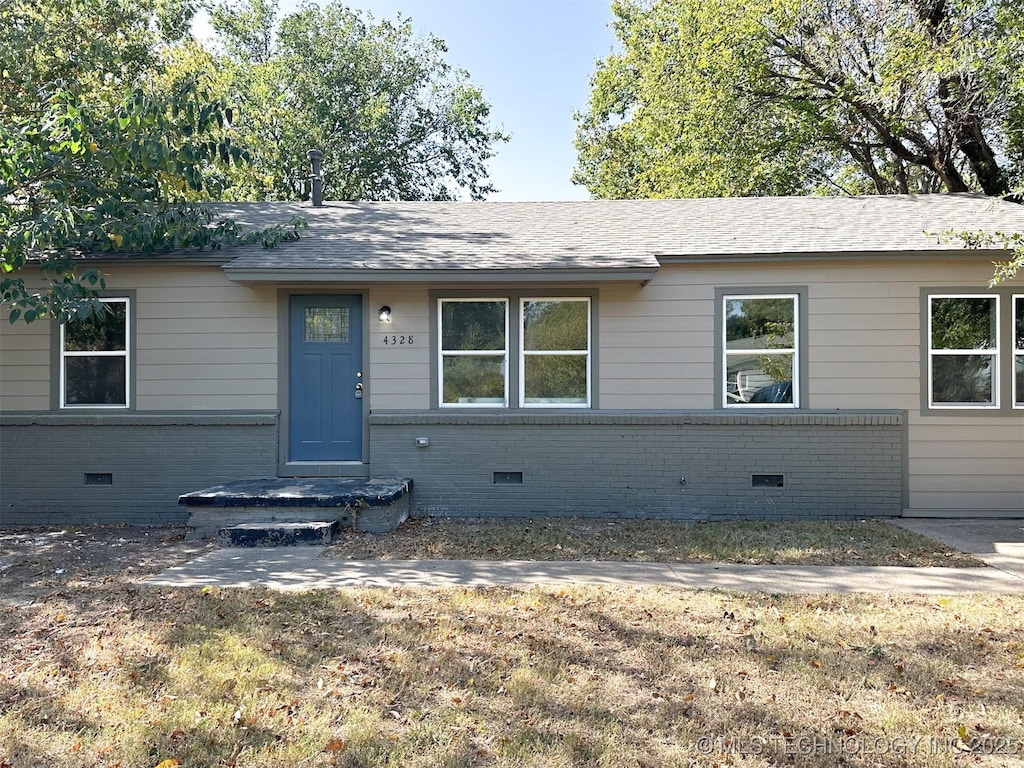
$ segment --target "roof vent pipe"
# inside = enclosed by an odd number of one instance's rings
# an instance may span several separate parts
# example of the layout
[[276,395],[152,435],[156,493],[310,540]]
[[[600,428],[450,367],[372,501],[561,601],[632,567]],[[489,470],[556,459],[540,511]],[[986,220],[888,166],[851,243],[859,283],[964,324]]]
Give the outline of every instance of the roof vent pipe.
[[323,188],[323,181],[321,170],[323,155],[322,151],[314,148],[307,151],[307,157],[310,162],[312,167],[311,186],[311,197],[313,206],[318,207],[322,206]]

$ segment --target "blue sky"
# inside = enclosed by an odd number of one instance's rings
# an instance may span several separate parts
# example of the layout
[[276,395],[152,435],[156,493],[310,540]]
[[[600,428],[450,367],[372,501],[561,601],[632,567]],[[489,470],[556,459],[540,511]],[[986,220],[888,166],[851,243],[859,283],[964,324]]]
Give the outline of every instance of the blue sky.
[[[376,19],[393,18],[399,13],[410,19],[417,33],[429,33],[447,42],[449,63],[467,70],[473,82],[480,86],[492,107],[493,122],[511,136],[509,143],[498,146],[498,155],[489,162],[491,180],[500,191],[489,200],[577,200],[589,197],[585,189],[572,184],[570,178],[575,161],[573,112],[585,110],[596,59],[607,57],[616,43],[610,25],[612,0],[347,0],[346,6],[371,12]],[[292,0],[281,0],[281,13],[293,9],[297,3]]]
[[500,192],[489,199],[499,200],[548,200],[587,199],[586,190],[569,182],[575,162],[573,111],[585,110],[596,59],[606,57],[613,47],[615,37],[609,26],[611,0],[349,0],[348,6],[369,10],[377,18],[393,18],[398,11],[411,19],[417,32],[429,32],[447,42],[449,63],[466,69],[491,103],[493,119],[512,136],[490,163],[491,179]]

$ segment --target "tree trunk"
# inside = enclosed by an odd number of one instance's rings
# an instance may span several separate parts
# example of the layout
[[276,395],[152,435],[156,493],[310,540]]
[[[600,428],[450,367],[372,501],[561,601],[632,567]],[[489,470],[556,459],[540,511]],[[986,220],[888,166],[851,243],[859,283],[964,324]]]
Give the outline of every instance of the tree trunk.
[[947,193],[960,193],[972,191],[963,178],[949,154],[934,152],[929,154],[930,167],[939,177],[946,188]]
[[[957,146],[967,159],[972,171],[985,194],[991,196],[1001,196],[1010,191],[1008,180],[984,134],[981,120],[973,111],[961,112],[951,100],[943,100],[942,104],[945,116],[949,120],[952,133]],[[959,87],[964,88],[961,81]]]

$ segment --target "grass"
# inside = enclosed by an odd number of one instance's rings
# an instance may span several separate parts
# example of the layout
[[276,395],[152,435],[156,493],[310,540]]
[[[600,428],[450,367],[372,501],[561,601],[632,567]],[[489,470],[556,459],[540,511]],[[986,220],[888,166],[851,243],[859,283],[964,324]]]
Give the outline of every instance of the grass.
[[364,589],[282,594],[265,591],[169,590],[110,583],[55,591],[41,601],[0,603],[0,765],[10,768],[278,766],[546,766],[870,766],[1011,765],[1024,750],[1024,597],[816,596],[733,595],[654,588],[617,588],[394,590]]
[[[352,589],[283,594],[262,590],[140,588],[134,581],[205,550],[174,531],[116,528],[0,533],[0,768],[165,768],[325,766],[530,768],[716,766],[902,766],[906,768],[1015,765],[1024,757],[1024,596],[929,597],[908,595],[784,596],[742,595],[663,588]],[[537,522],[416,523],[396,536],[351,536],[334,550],[359,546],[363,557],[437,552],[570,557],[760,559],[764,561],[867,562],[883,556],[917,564],[949,558],[936,544],[878,524],[690,525],[561,520]]]
[[396,531],[386,534],[361,534],[346,530],[327,550],[329,556],[341,559],[498,559],[549,560],[608,560],[823,565],[886,565],[974,567],[983,565],[979,560],[918,534],[880,521],[846,522],[730,522],[696,523],[642,520],[608,521],[576,518],[528,519],[427,519],[408,520]]

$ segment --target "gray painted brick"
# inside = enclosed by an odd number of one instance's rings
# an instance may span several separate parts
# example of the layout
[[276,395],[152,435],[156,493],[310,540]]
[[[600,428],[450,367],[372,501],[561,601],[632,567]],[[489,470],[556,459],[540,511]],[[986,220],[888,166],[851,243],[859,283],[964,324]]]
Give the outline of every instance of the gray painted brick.
[[[184,523],[188,511],[176,503],[181,493],[240,478],[277,474],[277,419],[275,414],[186,414],[181,416],[136,414],[105,417],[62,415],[4,418],[0,437],[0,525],[131,523],[136,524]],[[84,485],[83,474],[87,472],[112,473],[113,485]]]
[[[766,519],[849,518],[899,516],[903,505],[904,415],[893,412],[840,414],[763,414],[708,412],[545,414],[474,414],[432,411],[420,413],[374,414],[370,417],[371,473],[410,476],[416,481],[411,500],[413,514],[533,517],[543,515],[683,519]],[[240,478],[276,475],[278,451],[278,414],[116,414],[101,416],[62,413],[0,416],[0,524],[49,524],[123,522],[154,524],[185,521],[187,514],[176,502],[181,493]],[[785,489],[751,488],[752,473],[785,474]],[[493,485],[491,471],[523,471],[524,485]],[[83,472],[113,472],[112,486],[83,486]],[[430,448],[416,448],[414,437],[430,436]]]
[[[433,412],[371,415],[370,451],[373,473],[411,475],[417,484],[412,501],[414,514],[479,516],[570,515],[608,517],[658,517],[680,519],[766,519],[897,517],[902,509],[903,415],[898,413],[814,414],[773,415],[708,413],[610,414],[472,414]],[[750,488],[751,473],[785,474],[785,489]],[[524,485],[496,486],[490,483],[491,471],[523,471]],[[431,438],[430,448],[416,448],[414,438],[423,434]],[[685,488],[679,483],[680,476],[688,477]]]

